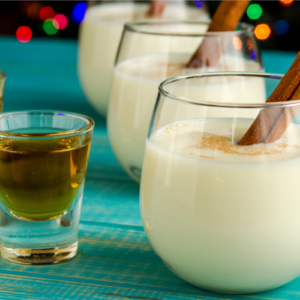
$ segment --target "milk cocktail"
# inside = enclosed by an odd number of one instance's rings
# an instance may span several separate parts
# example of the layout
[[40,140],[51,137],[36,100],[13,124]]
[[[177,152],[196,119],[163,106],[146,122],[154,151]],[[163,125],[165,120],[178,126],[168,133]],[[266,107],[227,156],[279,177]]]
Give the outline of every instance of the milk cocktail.
[[[145,18],[149,5],[138,3],[104,3],[106,4],[96,5],[89,8],[86,13],[80,29],[78,68],[81,85],[87,98],[94,107],[101,115],[105,116],[107,109],[111,84],[112,71],[124,23],[133,20]],[[183,1],[167,4],[163,13],[162,18],[169,19],[188,19],[208,20],[209,17],[205,10],[194,7],[187,7]],[[142,47],[143,43],[139,46]]]
[[156,253],[173,272],[183,279],[199,287],[218,292],[237,293],[256,292],[278,287],[296,278],[300,273],[300,207],[299,203],[300,195],[298,179],[300,175],[300,126],[292,123],[282,138],[274,143],[248,146],[237,146],[238,142],[251,124],[254,119],[213,118],[209,120],[200,118],[172,123],[153,132],[147,141],[140,194],[140,205],[144,228],[148,238]]
[[[194,73],[222,71],[235,71],[240,70],[257,72],[262,70],[262,66],[258,62],[237,57],[229,56],[225,56],[221,57],[218,65],[212,68],[189,69],[185,69],[185,63],[189,60],[189,55],[184,53],[176,55],[149,55],[132,58],[121,62],[115,66],[114,70],[111,96],[108,117],[108,127],[109,137],[115,154],[122,166],[135,180],[139,182],[145,148],[145,143],[148,131],[149,124],[156,99],[158,86],[164,79],[175,76],[190,73]],[[205,84],[190,86],[187,90],[186,86],[177,86],[173,92],[177,94],[188,96],[189,98],[202,100],[205,94],[208,101],[217,102],[239,102],[250,103],[254,101],[259,102],[265,102],[266,96],[264,83],[261,78],[245,78],[247,92],[242,100],[239,93],[233,94],[232,90],[238,86],[236,81],[228,82],[227,86],[220,82],[205,82],[211,87],[208,95],[208,88]],[[181,104],[179,101],[177,105],[170,108],[169,115],[171,116],[175,114],[175,110],[180,110]],[[201,117],[204,112],[198,112],[193,108],[196,117]],[[220,113],[225,117],[226,113]],[[196,41],[195,48],[198,45]],[[214,116],[215,112],[211,114]]]

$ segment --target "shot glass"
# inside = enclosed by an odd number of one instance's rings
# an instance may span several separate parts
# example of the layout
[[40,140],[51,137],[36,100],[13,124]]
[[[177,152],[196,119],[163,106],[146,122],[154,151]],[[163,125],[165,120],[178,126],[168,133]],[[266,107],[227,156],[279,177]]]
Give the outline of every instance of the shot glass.
[[94,123],[91,118],[75,113],[48,111],[22,111],[2,114],[0,116],[0,247],[2,256],[10,261],[27,264],[38,264],[57,263],[71,258],[76,255],[78,246],[78,228],[88,159]]
[[2,112],[3,108],[3,98],[4,88],[5,84],[6,76],[4,72],[0,70],[0,112]]
[[[285,284],[300,275],[300,192],[299,188],[300,166],[300,99],[291,101],[262,103],[257,97],[259,90],[263,91],[266,99],[273,91],[282,77],[276,74],[236,72],[238,73],[217,73],[195,74],[175,77],[161,83],[147,139],[140,191],[140,206],[144,229],[149,240],[155,251],[169,269],[181,278],[198,287],[215,292],[228,293],[248,293],[265,291]],[[241,146],[238,143],[261,111],[260,117],[279,113],[288,120],[290,116],[294,117],[282,137],[275,142]],[[262,128],[268,124],[266,119],[260,119]]]
[[[261,72],[263,67],[258,46],[253,32],[254,28],[247,24],[239,24],[238,31],[218,32],[206,32],[210,22],[183,20],[177,21],[163,20],[154,20],[150,21],[141,21],[126,23],[113,73],[113,78],[108,113],[107,123],[109,138],[114,152],[118,160],[126,172],[139,183],[149,124],[157,93],[157,88],[162,81],[173,76],[204,72],[229,71],[244,71]],[[198,68],[187,68],[186,66],[195,51],[204,40],[212,46],[210,51],[220,53],[218,62],[215,66],[205,65]]]

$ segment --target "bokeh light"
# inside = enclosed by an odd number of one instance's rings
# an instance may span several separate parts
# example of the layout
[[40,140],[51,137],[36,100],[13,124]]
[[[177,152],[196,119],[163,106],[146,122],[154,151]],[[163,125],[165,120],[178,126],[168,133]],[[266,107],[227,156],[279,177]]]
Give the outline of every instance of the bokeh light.
[[39,13],[39,15],[42,21],[44,21],[44,22],[49,19],[53,19],[55,17],[55,13],[52,7],[48,6],[44,6],[46,7],[42,7]]
[[54,27],[53,23],[53,19],[48,19],[44,22],[43,27],[43,28],[46,33],[46,34],[51,35],[55,35],[58,31],[58,29]]
[[75,7],[73,11],[72,16],[74,22],[79,23],[84,19],[85,12],[87,7],[87,4],[83,2],[79,2]]
[[280,3],[284,6],[288,6],[292,4],[294,0],[279,0]]
[[262,40],[264,40],[268,38],[271,32],[271,31],[270,27],[266,24],[260,24],[256,26],[254,33],[257,39]]
[[234,37],[233,40],[233,44],[235,48],[235,49],[239,50],[242,49],[243,44],[242,43],[241,39],[237,37]]
[[250,55],[253,60],[256,60],[256,54],[254,50],[253,49],[250,51]]
[[38,20],[39,18],[39,13],[42,7],[40,3],[35,2],[35,3],[30,4],[27,10],[27,12],[30,18],[34,20]]
[[276,33],[280,35],[283,35],[287,33],[289,29],[289,25],[287,21],[285,20],[280,20],[276,22],[274,28]]
[[195,4],[197,8],[202,8],[203,4],[203,0],[195,0]]
[[253,43],[249,38],[247,41],[247,47],[250,51],[250,55],[253,60],[256,60],[256,54],[254,49],[253,48]]
[[260,5],[258,4],[252,4],[248,6],[247,11],[247,15],[249,18],[254,20],[260,18],[260,15],[261,17],[263,11]]
[[251,40],[249,38],[247,41],[247,46],[249,50],[253,49],[253,44]]
[[16,37],[20,42],[25,43],[29,42],[30,41],[32,37],[32,33],[31,29],[27,26],[22,26],[18,28],[16,33]]
[[56,29],[61,30],[65,29],[68,23],[68,21],[65,15],[61,14],[57,14],[57,16],[56,14],[53,20],[53,24]]

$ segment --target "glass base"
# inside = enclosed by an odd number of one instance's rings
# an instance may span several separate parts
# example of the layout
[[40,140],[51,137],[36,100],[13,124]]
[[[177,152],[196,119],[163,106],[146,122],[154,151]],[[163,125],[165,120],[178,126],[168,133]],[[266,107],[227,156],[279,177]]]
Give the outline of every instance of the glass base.
[[74,204],[73,208],[63,216],[54,220],[38,221],[29,221],[16,218],[2,209],[0,205],[0,250],[3,257],[13,262],[27,264],[49,264],[56,263],[67,260],[75,256],[77,252],[78,242],[78,230],[82,197],[82,193],[80,193],[79,198]]
[[1,253],[4,258],[8,260],[16,263],[27,264],[52,264],[61,262],[73,258],[77,254],[78,244],[77,242],[67,247],[47,249],[32,250],[34,249],[16,249],[4,247],[0,247]]

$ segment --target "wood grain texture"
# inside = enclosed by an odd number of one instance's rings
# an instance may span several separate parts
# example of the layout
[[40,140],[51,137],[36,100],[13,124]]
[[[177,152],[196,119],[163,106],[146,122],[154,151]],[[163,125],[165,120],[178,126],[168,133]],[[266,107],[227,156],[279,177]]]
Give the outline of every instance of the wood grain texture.
[[[79,254],[72,260],[57,265],[37,266],[17,265],[0,258],[0,299],[28,299],[32,300],[55,299],[86,300],[90,299],[129,300],[136,299],[147,300],[182,299],[221,300],[262,299],[276,299],[280,300],[300,299],[300,278],[279,289],[265,293],[250,295],[223,295],[207,292],[196,288],[179,279],[168,270],[154,252],[146,238],[140,219],[138,197],[138,185],[127,176],[117,162],[110,147],[106,131],[105,120],[98,116],[86,101],[80,89],[76,74],[77,43],[70,41],[64,42],[60,41],[34,40],[27,44],[21,44],[14,38],[6,38],[0,37],[0,67],[8,74],[8,78],[4,98],[4,111],[39,108],[75,111],[90,115],[95,119],[96,125],[90,157],[79,232]],[[282,68],[287,68],[296,53],[280,53],[276,56],[272,54],[265,56],[271,63],[264,68],[274,67],[272,60],[283,61]]]

